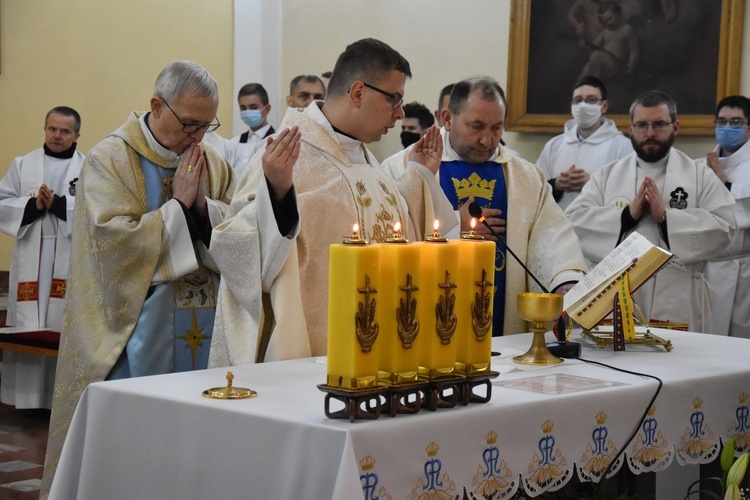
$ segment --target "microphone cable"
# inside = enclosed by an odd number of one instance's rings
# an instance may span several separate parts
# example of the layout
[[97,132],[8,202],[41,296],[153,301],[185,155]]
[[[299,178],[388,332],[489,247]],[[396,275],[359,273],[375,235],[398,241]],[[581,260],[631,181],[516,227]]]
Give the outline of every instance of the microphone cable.
[[500,235],[491,227],[482,214],[482,209],[476,202],[472,202],[469,206],[469,211],[470,215],[478,220],[486,226],[491,233],[505,248],[517,262],[525,271],[545,293],[550,293],[549,291],[512,250],[507,244],[507,241],[505,237]]

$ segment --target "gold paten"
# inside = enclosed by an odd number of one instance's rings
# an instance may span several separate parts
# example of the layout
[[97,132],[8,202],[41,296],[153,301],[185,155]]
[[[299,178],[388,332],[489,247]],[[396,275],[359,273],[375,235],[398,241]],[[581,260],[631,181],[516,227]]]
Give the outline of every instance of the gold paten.
[[365,278],[366,283],[364,288],[357,288],[358,292],[365,295],[364,302],[359,302],[358,307],[359,311],[355,315],[356,330],[357,338],[363,353],[369,353],[378,335],[379,326],[375,319],[375,314],[376,302],[375,298],[370,299],[370,295],[377,293],[376,289],[370,287],[370,278],[366,273]]
[[411,274],[407,274],[407,281],[406,286],[400,286],[400,290],[406,292],[406,298],[400,298],[400,307],[397,308],[397,314],[398,334],[404,349],[410,349],[419,331],[420,325],[419,321],[416,317],[417,299],[412,297],[412,292],[418,291],[419,287],[413,286]]
[[247,388],[235,387],[232,386],[232,382],[234,377],[232,371],[228,371],[226,376],[227,382],[227,387],[219,387],[213,388],[203,391],[202,396],[204,397],[216,399],[239,399],[252,398],[257,396],[257,392]]
[[534,334],[531,347],[525,354],[514,357],[514,361],[521,364],[548,366],[563,363],[563,359],[556,357],[549,352],[545,340],[545,333],[549,328],[544,324],[553,322],[560,317],[563,305],[563,296],[559,294],[543,293],[522,293],[517,295],[517,307],[520,317],[533,324],[531,329]]
[[436,307],[436,330],[441,339],[441,342],[444,346],[450,344],[451,338],[457,327],[457,318],[453,313],[456,297],[452,290],[458,286],[451,282],[450,272],[446,271],[446,282],[438,284],[439,288],[443,289],[443,295],[439,297],[439,301]]
[[480,288],[480,292],[475,294],[475,301],[472,305],[472,328],[476,337],[477,341],[482,342],[492,326],[492,314],[490,313],[491,297],[491,293],[487,290],[493,286],[492,282],[487,281],[487,272],[483,268],[482,273],[482,281],[474,283]]

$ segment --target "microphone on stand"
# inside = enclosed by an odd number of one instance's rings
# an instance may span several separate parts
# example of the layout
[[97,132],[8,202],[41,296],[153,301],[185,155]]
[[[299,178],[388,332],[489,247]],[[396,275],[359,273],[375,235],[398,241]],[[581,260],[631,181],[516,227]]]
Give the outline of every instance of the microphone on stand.
[[[550,293],[548,290],[536,277],[513,251],[508,245],[506,239],[500,235],[491,227],[482,214],[482,209],[476,202],[472,202],[468,208],[470,215],[486,226],[493,236],[495,236],[517,262],[542,290],[545,293]],[[581,347],[579,343],[565,341],[565,323],[562,317],[557,322],[558,332],[557,336],[558,342],[550,343],[546,345],[552,354],[564,358],[575,358],[580,357],[581,351]]]
[[504,237],[500,235],[491,227],[482,214],[482,209],[477,203],[473,202],[469,205],[469,211],[470,215],[486,226],[492,234],[494,236],[503,244],[508,251],[518,263],[543,291],[545,293],[550,293],[547,289],[526,266],[514,252],[509,247]]

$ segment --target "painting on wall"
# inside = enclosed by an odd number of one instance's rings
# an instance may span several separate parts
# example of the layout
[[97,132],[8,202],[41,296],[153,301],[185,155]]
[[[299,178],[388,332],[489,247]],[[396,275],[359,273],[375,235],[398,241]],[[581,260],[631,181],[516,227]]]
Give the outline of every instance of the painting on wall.
[[635,97],[646,90],[657,89],[670,94],[676,101],[683,134],[713,134],[713,115],[716,104],[723,96],[738,93],[744,9],[744,0],[512,0],[507,93],[508,103],[507,131],[559,133],[570,114],[570,100],[574,83],[583,76],[592,75],[601,79],[608,88],[609,114],[621,128],[627,128],[629,106]]

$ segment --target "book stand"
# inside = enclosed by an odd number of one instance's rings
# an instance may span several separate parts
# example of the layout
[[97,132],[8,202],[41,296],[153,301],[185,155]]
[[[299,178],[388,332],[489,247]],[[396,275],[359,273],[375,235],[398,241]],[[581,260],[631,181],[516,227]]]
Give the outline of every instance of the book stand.
[[[633,298],[631,293],[630,301],[633,305],[635,310],[640,318],[634,318],[636,324],[641,324],[646,328],[639,332],[637,328],[635,334],[635,338],[625,338],[621,341],[626,345],[648,345],[661,346],[665,348],[667,352],[671,351],[673,346],[670,340],[666,340],[658,336],[651,332],[651,327],[646,320],[642,311]],[[601,323],[610,323],[612,326],[597,325],[591,329],[584,329],[580,335],[590,338],[596,342],[598,347],[602,349],[609,345],[615,344],[615,330],[618,325],[610,320],[605,320]],[[618,279],[618,281],[625,278],[626,270]]]
[[[673,346],[670,340],[663,339],[650,331],[650,327],[646,326],[645,332],[636,332],[636,338],[624,341],[626,345],[651,345],[664,347],[668,352],[672,350]],[[581,335],[590,338],[596,342],[598,347],[602,349],[608,345],[612,345],[614,341],[614,331],[607,332],[603,331],[599,331],[598,325],[591,330],[583,330]]]

